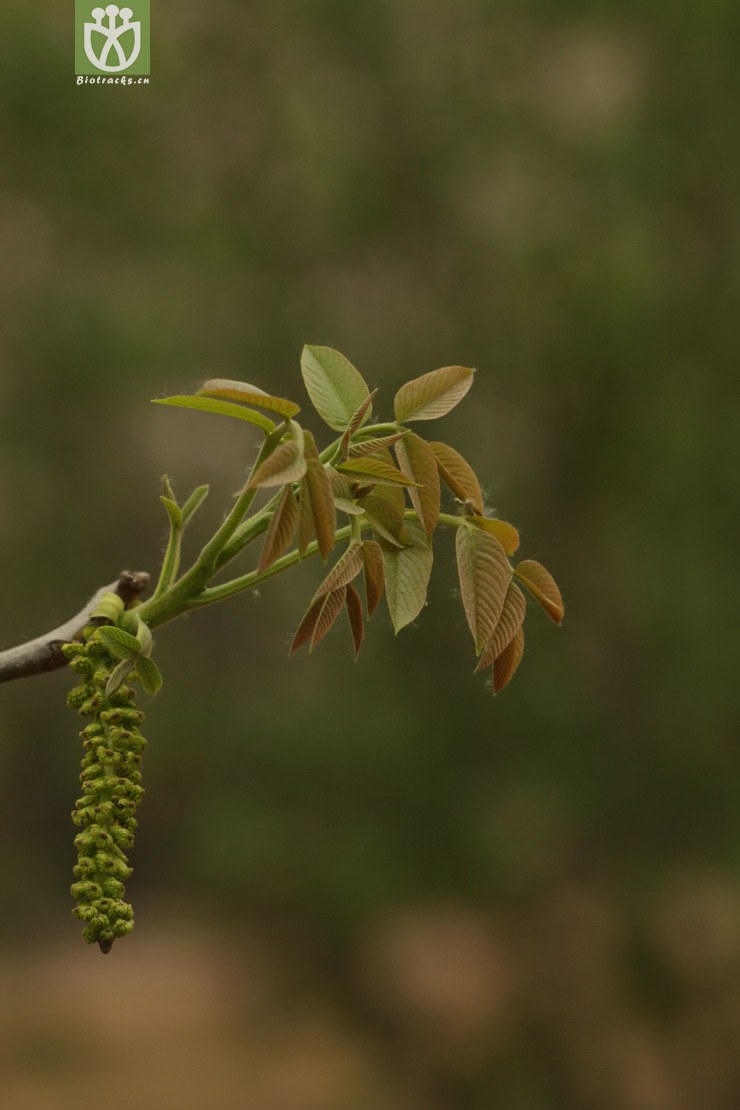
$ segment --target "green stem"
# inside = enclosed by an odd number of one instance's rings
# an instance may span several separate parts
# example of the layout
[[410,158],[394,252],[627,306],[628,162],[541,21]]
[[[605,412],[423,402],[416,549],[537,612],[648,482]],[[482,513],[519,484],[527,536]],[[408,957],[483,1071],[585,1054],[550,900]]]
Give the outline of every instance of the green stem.
[[170,533],[157,585],[153,594],[153,598],[158,598],[171,586],[175,579],[179,568],[183,528],[170,523]]

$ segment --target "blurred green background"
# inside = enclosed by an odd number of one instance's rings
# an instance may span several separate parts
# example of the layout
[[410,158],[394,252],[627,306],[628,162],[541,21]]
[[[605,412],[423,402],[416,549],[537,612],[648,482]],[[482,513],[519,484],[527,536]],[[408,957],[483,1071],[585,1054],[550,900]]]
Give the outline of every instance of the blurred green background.
[[379,389],[382,414],[402,380],[453,362],[479,367],[473,394],[433,431],[463,449],[484,478],[492,505],[521,528],[524,555],[542,558],[562,585],[569,613],[561,630],[530,614],[527,653],[515,682],[496,702],[477,677],[455,587],[453,545],[441,536],[428,609],[397,639],[379,610],[356,666],[342,627],[313,655],[286,656],[290,637],[322,570],[310,564],[260,591],[161,630],[157,650],[167,687],[147,711],[146,795],[134,857],[137,930],[106,959],[84,945],[69,910],[79,723],[65,706],[66,672],[6,685],[0,692],[1,931],[0,1102],[13,1110],[139,1107],[156,1110],[734,1110],[740,1103],[740,760],[737,742],[737,529],[740,7],[730,3],[431,0],[228,2],[153,0],[152,83],[147,89],[74,86],[72,5],[6,0],[0,12],[0,501],[3,648],[54,625],[124,566],[156,571],[165,533],[158,476],[167,471],[180,494],[207,480],[213,493],[189,536],[192,548],[218,521],[258,447],[248,426],[148,405],[150,397],[192,390],[206,376],[238,377],[304,401],[298,366],[303,341],[338,346]]

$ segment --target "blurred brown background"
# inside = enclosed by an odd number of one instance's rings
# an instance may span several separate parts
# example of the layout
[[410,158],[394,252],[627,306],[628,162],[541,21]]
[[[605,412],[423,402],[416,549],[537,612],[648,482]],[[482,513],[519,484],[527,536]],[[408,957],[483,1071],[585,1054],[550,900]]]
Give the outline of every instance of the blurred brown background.
[[315,564],[158,634],[165,691],[148,709],[144,802],[130,887],[138,928],[105,959],[82,943],[69,909],[79,724],[65,706],[66,672],[5,686],[0,693],[0,1102],[11,1110],[138,1107],[159,1110],[736,1110],[740,1100],[740,755],[737,745],[737,484],[739,7],[731,3],[421,0],[243,3],[154,0],[150,88],[75,87],[71,4],[5,2],[0,13],[0,425],[1,647],[51,627],[124,566],[155,570],[166,531],[158,478],[166,470],[180,494],[208,480],[213,494],[189,536],[192,548],[219,519],[258,443],[246,426],[148,405],[150,397],[191,390],[206,376],[239,377],[303,401],[297,362],[303,341],[338,346],[380,390],[381,413],[402,380],[451,362],[479,367],[473,395],[438,427],[487,477],[490,500],[559,579],[569,608],[562,630],[532,612],[525,660],[514,684],[495,702],[477,677],[454,585],[453,547],[441,537],[429,608],[395,641],[384,612],[374,618],[358,665],[351,664],[346,631],[338,628],[316,654],[287,659],[288,640],[322,570]]

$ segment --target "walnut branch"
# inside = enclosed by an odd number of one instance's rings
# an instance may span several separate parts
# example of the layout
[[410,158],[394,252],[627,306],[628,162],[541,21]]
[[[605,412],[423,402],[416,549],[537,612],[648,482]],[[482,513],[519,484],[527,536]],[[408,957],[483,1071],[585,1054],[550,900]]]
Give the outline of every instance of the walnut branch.
[[123,571],[118,580],[98,590],[79,612],[62,625],[32,640],[0,653],[0,683],[28,676],[45,673],[66,666],[66,661],[60,650],[63,644],[78,638],[93,611],[105,593],[110,592],[117,593],[127,605],[136,600],[148,586],[150,578],[148,572],[137,572]]

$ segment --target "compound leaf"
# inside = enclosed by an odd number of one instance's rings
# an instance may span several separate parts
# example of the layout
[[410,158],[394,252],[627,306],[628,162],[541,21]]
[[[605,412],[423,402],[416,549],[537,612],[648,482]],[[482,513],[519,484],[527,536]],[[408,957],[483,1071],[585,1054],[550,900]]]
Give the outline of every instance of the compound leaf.
[[551,574],[542,564],[535,560],[524,560],[515,567],[514,572],[517,577],[530,591],[553,621],[558,624],[562,622],[564,615],[564,603],[560,591]]
[[487,533],[468,525],[464,525],[458,528],[456,539],[456,557],[463,605],[477,654],[481,652],[492,635],[501,615],[508,585],[511,577],[511,568],[504,550],[499,541]]
[[433,560],[433,554],[424,530],[417,521],[407,521],[408,546],[399,549],[387,544],[382,545],[385,577],[386,597],[392,623],[396,634],[416,618],[425,604]]
[[303,348],[301,360],[302,376],[311,401],[321,418],[334,430],[344,431],[369,395],[369,388],[355,367],[339,352],[329,347],[308,345]]
[[430,372],[412,380],[401,387],[395,396],[394,409],[396,420],[401,422],[436,419],[445,415],[466,395],[472,384],[474,372],[472,369],[459,366],[449,366]]

